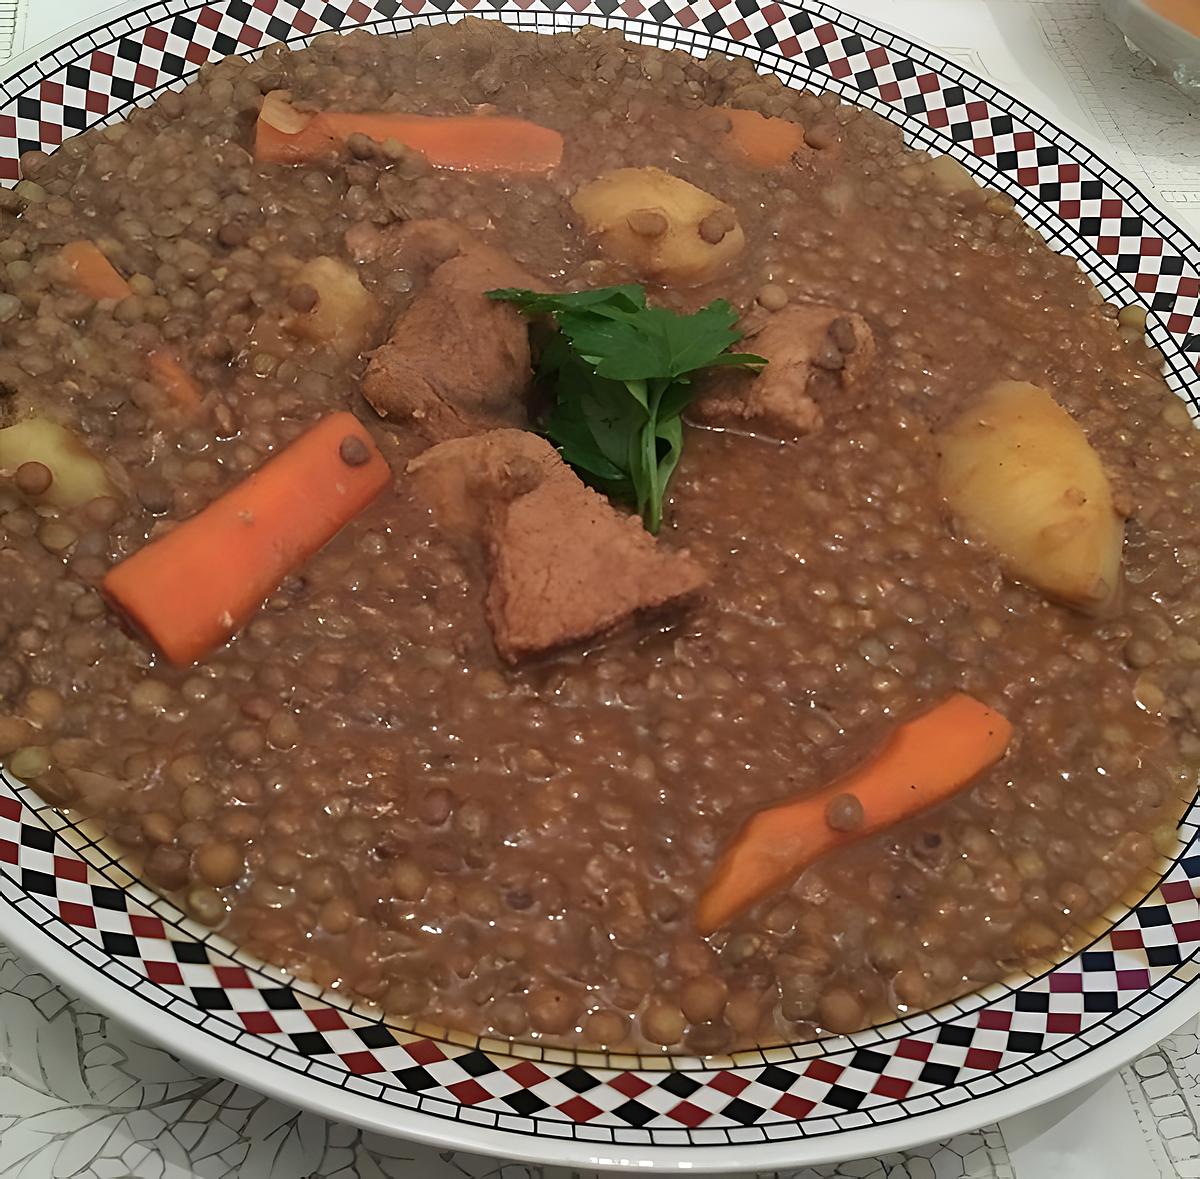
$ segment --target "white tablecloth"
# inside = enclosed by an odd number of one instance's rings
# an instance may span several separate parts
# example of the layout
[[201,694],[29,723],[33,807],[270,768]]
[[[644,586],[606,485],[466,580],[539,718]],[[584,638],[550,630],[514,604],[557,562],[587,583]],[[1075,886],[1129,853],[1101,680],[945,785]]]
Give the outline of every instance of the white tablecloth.
[[[441,1152],[327,1122],[218,1079],[202,1076],[117,1027],[0,945],[0,1179],[44,1179],[73,1176],[101,1179],[463,1179],[561,1179],[588,1174]],[[1200,108],[1154,77],[1103,18],[1096,0],[842,0],[841,7],[924,42],[1025,100],[1086,142],[1200,234]],[[903,1154],[786,1174],[792,1179],[1200,1179],[1200,1040],[1191,1026],[1104,1083],[997,1127]],[[106,8],[93,0],[0,0],[0,60]]]

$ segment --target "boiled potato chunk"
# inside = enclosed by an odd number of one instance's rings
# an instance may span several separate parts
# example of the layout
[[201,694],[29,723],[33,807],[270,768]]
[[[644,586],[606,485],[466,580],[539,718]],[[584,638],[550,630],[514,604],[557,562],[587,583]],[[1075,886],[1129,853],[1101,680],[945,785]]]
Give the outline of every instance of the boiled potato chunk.
[[962,163],[950,156],[944,155],[933,157],[929,162],[927,167],[937,186],[949,193],[979,192],[981,188],[980,184]]
[[605,252],[634,268],[639,276],[667,286],[693,286],[709,281],[725,268],[744,248],[745,237],[732,207],[694,185],[655,167],[618,169],[604,174],[577,190],[571,202],[590,233],[598,237]]
[[1124,523],[1114,507],[1111,487],[1100,460],[1079,425],[1045,390],[1028,383],[1005,381],[994,385],[938,434],[940,490],[959,522],[998,551],[1012,577],[1034,585],[1046,595],[1087,613],[1101,613],[1115,602],[1119,590]]
[[52,475],[49,484],[30,499],[62,509],[76,508],[102,497],[115,497],[119,495],[104,465],[70,429],[45,418],[31,417],[0,430],[0,471],[12,477],[26,463],[42,464]]
[[374,298],[363,286],[353,268],[341,260],[327,256],[319,256],[302,265],[292,277],[293,289],[311,287],[316,295],[316,301],[309,310],[296,313],[285,321],[285,327],[293,334],[349,352],[356,351],[373,328],[378,316],[378,306]]

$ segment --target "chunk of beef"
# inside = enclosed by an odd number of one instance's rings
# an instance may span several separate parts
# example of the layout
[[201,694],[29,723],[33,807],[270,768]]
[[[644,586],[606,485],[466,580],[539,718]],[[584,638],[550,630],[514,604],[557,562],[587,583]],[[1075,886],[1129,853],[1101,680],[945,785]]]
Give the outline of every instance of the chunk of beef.
[[360,263],[379,262],[390,268],[407,270],[424,278],[439,265],[460,253],[479,245],[474,235],[464,227],[447,219],[430,218],[408,221],[381,228],[369,222],[357,223],[346,231],[344,239],[348,252]]
[[528,327],[514,307],[488,299],[485,292],[502,286],[539,287],[539,282],[501,251],[467,240],[458,251],[436,265],[426,285],[396,322],[389,341],[375,352],[363,380],[364,397],[382,417],[414,425],[431,443],[502,425],[523,425],[527,420],[526,396],[532,377]]
[[686,553],[668,551],[646,532],[636,518],[619,513],[604,497],[582,484],[549,443],[529,432],[508,429],[447,441],[428,450],[409,463],[408,472],[440,524],[484,543],[488,564],[487,617],[499,655],[511,663],[610,631],[641,613],[689,600],[705,584],[706,574]]
[[693,417],[706,424],[744,428],[785,438],[808,434],[821,427],[825,413],[834,410],[859,388],[875,354],[874,335],[860,315],[817,304],[791,304],[768,318],[762,326],[748,333],[738,347],[765,357],[769,363],[761,372],[720,370],[690,412]]

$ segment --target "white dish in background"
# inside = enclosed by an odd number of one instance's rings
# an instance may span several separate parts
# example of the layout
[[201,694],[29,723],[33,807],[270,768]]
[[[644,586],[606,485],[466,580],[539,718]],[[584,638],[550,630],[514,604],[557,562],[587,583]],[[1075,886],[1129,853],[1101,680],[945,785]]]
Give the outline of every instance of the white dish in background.
[[1159,72],[1192,98],[1200,99],[1200,37],[1152,8],[1143,0],[1101,0],[1105,11],[1123,33],[1130,48],[1150,60]]

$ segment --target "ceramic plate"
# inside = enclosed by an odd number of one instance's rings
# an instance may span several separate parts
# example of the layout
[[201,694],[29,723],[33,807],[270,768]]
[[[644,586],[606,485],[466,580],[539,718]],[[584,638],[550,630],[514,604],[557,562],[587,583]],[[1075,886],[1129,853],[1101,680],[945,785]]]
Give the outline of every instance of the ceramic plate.
[[[246,956],[137,882],[95,842],[12,778],[0,774],[0,937],[82,995],[200,1066],[315,1111],[388,1132],[484,1153],[579,1165],[702,1170],[760,1170],[883,1153],[963,1132],[1050,1099],[1118,1066],[1200,1010],[1197,807],[1181,823],[1179,852],[1153,889],[1134,908],[1110,914],[1077,955],[939,1009],[856,1035],[745,1054],[719,1065],[699,1059],[654,1060],[525,1047],[379,1022]],[[705,53],[715,48],[747,56],[793,85],[835,90],[900,125],[912,144],[957,157],[984,183],[1006,192],[1054,249],[1076,257],[1108,300],[1147,306],[1150,339],[1164,353],[1171,387],[1198,408],[1200,249],[1119,175],[1044,118],[947,60],[823,5],[739,0],[593,0],[226,0],[206,5],[166,0],[119,9],[10,64],[0,97],[0,177],[13,182],[24,149],[52,149],[80,130],[115,119],[220,55],[253,53],[275,40],[301,45],[315,33],[364,27],[385,36],[472,12],[536,31],[559,31],[588,22],[617,25],[630,37]]]

